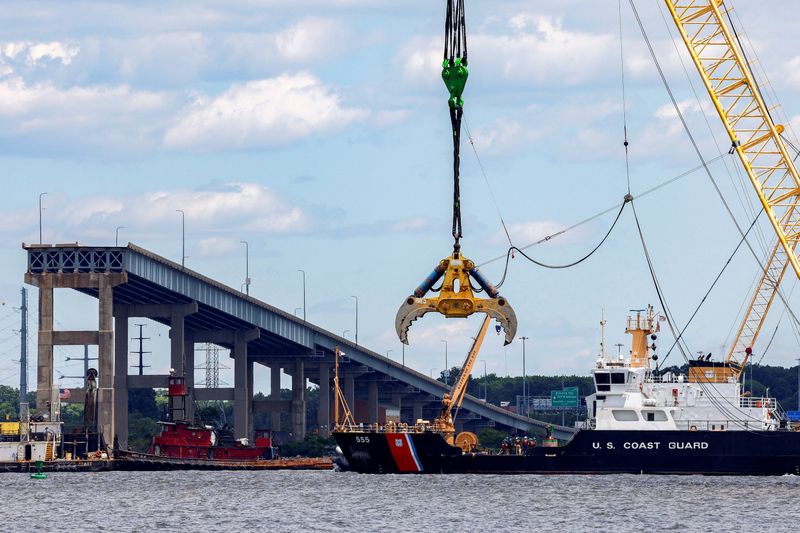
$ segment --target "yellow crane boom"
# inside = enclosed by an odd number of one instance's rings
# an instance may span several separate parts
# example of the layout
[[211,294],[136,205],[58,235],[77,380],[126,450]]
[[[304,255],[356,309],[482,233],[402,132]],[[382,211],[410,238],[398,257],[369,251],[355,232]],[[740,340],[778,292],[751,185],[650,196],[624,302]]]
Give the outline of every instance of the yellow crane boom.
[[797,245],[800,238],[800,214],[796,208],[800,199],[800,175],[780,135],[784,130],[784,126],[774,123],[760,92],[757,83],[735,36],[722,17],[728,13],[723,0],[665,0],[682,38],[732,142],[732,148],[738,156],[777,236],[777,242],[765,266],[742,323],[727,358],[734,371],[741,374],[779,288],[779,284],[790,264],[800,279],[800,260],[797,253]]
[[454,408],[459,408],[463,401],[466,391],[468,380],[491,321],[492,317],[487,313],[469,351],[457,380],[452,386],[450,392],[445,394],[442,400],[442,409],[434,424],[435,429],[445,434],[448,440],[452,440],[455,430],[452,417],[452,412]]

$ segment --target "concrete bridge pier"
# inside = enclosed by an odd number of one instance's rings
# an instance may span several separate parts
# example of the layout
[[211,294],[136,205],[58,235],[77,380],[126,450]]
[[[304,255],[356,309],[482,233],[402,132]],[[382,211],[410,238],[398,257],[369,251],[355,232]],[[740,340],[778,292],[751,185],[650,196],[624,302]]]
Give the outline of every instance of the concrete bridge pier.
[[122,448],[127,448],[128,440],[128,413],[129,395],[127,379],[127,373],[129,361],[128,355],[129,323],[128,309],[124,306],[115,306],[114,313],[114,327],[115,331],[114,342],[114,357],[115,361],[114,384],[115,389],[114,406],[115,431],[119,444]]
[[[115,433],[115,368],[113,310],[113,295],[114,287],[127,282],[127,273],[43,272],[38,273],[28,272],[25,276],[25,282],[39,288],[39,314],[37,380],[37,411],[41,414],[48,414],[54,387],[53,376],[53,347],[57,345],[98,345],[98,394],[97,417],[98,431],[102,433],[107,443],[112,444]],[[53,304],[55,288],[67,288],[83,290],[96,290],[98,297],[98,331],[53,331]]]
[[330,434],[331,425],[330,416],[331,394],[330,367],[327,363],[320,363],[319,372],[319,403],[317,421],[319,427],[320,436],[327,438]]
[[371,423],[379,423],[379,412],[378,389],[378,382],[373,380],[368,382],[367,391],[368,417],[368,421]]
[[235,336],[233,353],[234,359],[234,435],[235,439],[246,438],[251,438],[252,429],[252,362],[248,360],[248,352],[246,332],[236,331]]
[[355,376],[352,372],[347,372],[344,376],[344,393],[345,401],[352,413],[355,408]]
[[[280,394],[281,392],[281,367],[279,363],[273,362],[270,366],[270,398],[273,402],[274,405],[281,400]],[[281,411],[275,407],[270,410],[270,429],[273,431],[281,431]]]
[[294,371],[292,374],[292,398],[291,407],[292,435],[294,441],[301,441],[305,439],[306,431],[306,419],[305,396],[306,381],[304,373],[305,369],[304,360],[297,358],[294,363]]

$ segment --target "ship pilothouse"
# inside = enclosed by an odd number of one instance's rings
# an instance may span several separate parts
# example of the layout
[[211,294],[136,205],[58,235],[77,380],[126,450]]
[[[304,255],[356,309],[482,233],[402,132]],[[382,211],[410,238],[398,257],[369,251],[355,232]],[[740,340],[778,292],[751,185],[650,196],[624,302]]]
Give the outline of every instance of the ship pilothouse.
[[741,368],[734,363],[711,361],[710,354],[689,361],[688,374],[655,371],[650,367],[657,358],[655,354],[658,325],[658,320],[652,306],[638,311],[627,319],[626,333],[631,334],[631,348],[629,356],[609,356],[601,347],[601,354],[592,370],[596,392],[586,398],[589,416],[588,423],[590,428],[600,430],[697,430],[722,431],[745,430],[776,430],[779,425],[779,406],[774,398],[755,398],[743,393],[739,378]]

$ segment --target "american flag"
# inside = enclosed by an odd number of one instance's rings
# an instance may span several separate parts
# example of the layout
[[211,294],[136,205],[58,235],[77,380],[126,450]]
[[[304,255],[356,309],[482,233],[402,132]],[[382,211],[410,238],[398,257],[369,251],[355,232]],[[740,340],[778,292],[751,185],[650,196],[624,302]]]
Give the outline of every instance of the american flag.
[[69,389],[61,388],[59,390],[59,396],[60,400],[69,400],[71,396],[71,393]]

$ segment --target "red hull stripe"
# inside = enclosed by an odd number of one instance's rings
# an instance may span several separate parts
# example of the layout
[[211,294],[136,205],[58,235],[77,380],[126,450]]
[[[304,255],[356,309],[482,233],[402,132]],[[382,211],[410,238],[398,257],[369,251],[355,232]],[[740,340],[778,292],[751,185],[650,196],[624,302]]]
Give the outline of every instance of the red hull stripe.
[[423,469],[415,450],[411,436],[407,433],[387,433],[386,436],[390,450],[399,471],[402,472],[422,472]]

